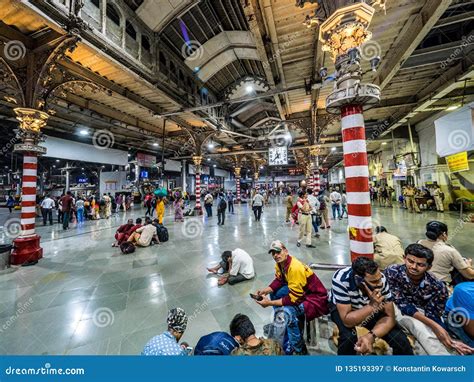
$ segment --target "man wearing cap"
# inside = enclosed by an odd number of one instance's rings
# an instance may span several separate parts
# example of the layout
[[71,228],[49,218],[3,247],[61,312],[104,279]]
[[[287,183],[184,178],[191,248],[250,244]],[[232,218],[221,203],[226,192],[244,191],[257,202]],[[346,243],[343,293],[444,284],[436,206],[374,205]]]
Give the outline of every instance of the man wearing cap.
[[189,354],[178,343],[185,331],[186,330],[188,318],[185,312],[182,308],[173,308],[168,313],[167,322],[168,326],[168,330],[163,333],[152,338],[145,346],[141,355],[150,356],[156,355],[169,356],[184,356]]
[[263,307],[273,306],[275,309],[275,320],[283,320],[287,328],[288,340],[283,344],[285,354],[307,354],[307,350],[298,324],[300,319],[304,317],[309,321],[328,313],[327,298],[327,291],[321,282],[309,267],[290,255],[284,244],[280,240],[272,241],[269,251],[276,263],[275,280],[266,288],[255,293],[260,296],[265,296],[270,295],[270,298],[265,297],[257,303]]

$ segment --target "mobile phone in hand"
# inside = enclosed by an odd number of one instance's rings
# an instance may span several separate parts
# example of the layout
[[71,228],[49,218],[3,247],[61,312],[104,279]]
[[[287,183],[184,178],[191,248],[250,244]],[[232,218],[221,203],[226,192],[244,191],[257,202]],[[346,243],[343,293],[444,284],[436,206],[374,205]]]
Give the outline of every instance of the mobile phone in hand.
[[261,301],[263,300],[263,296],[250,293],[251,294],[249,294],[251,298],[257,301]]

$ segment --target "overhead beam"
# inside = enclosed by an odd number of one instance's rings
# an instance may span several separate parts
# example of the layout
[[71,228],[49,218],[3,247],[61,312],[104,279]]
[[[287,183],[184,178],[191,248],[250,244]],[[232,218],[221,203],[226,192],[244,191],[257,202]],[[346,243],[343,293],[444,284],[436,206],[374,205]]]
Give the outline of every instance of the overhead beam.
[[404,27],[392,46],[388,51],[379,70],[374,82],[377,85],[383,90],[396,74],[405,60],[409,57],[424,38],[440,18],[452,2],[451,0],[427,0],[421,10],[417,13],[409,18]]
[[[258,55],[262,63],[267,81],[273,90],[276,86],[268,57],[264,45],[262,36],[265,34],[262,14],[257,1],[255,0],[240,0],[249,25],[250,30],[255,40]],[[285,119],[285,114],[278,93],[273,97],[281,118],[281,119]]]

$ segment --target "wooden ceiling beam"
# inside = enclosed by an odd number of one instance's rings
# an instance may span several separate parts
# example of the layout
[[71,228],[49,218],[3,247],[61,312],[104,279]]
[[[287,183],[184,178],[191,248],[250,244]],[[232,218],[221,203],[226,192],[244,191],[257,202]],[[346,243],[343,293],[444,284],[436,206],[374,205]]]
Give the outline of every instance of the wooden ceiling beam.
[[394,43],[383,59],[382,64],[378,71],[378,75],[375,79],[374,83],[382,89],[386,87],[399,70],[404,61],[408,58],[437,22],[452,2],[451,0],[427,0],[421,10],[417,13],[409,18],[401,32],[396,39]]

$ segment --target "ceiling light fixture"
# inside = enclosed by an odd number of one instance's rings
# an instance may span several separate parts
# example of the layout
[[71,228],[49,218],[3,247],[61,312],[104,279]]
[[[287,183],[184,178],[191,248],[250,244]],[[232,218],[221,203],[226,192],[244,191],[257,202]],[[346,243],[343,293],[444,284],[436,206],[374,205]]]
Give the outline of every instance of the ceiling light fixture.
[[447,106],[446,111],[452,111],[457,109],[461,106],[457,105],[452,105],[448,107]]
[[331,150],[331,151],[335,152],[333,151],[336,151],[336,147],[332,147]]
[[255,90],[254,89],[253,85],[250,84],[246,86],[246,91],[247,93],[251,93]]
[[156,142],[152,144],[154,145],[153,146],[157,147],[158,146],[160,145]]
[[387,145],[387,142],[382,142],[381,145]]
[[208,148],[211,149],[215,148],[215,144],[213,142],[209,142],[208,144]]
[[87,130],[83,129],[81,131],[80,129],[80,133],[82,136],[86,136],[90,134],[89,133]]

